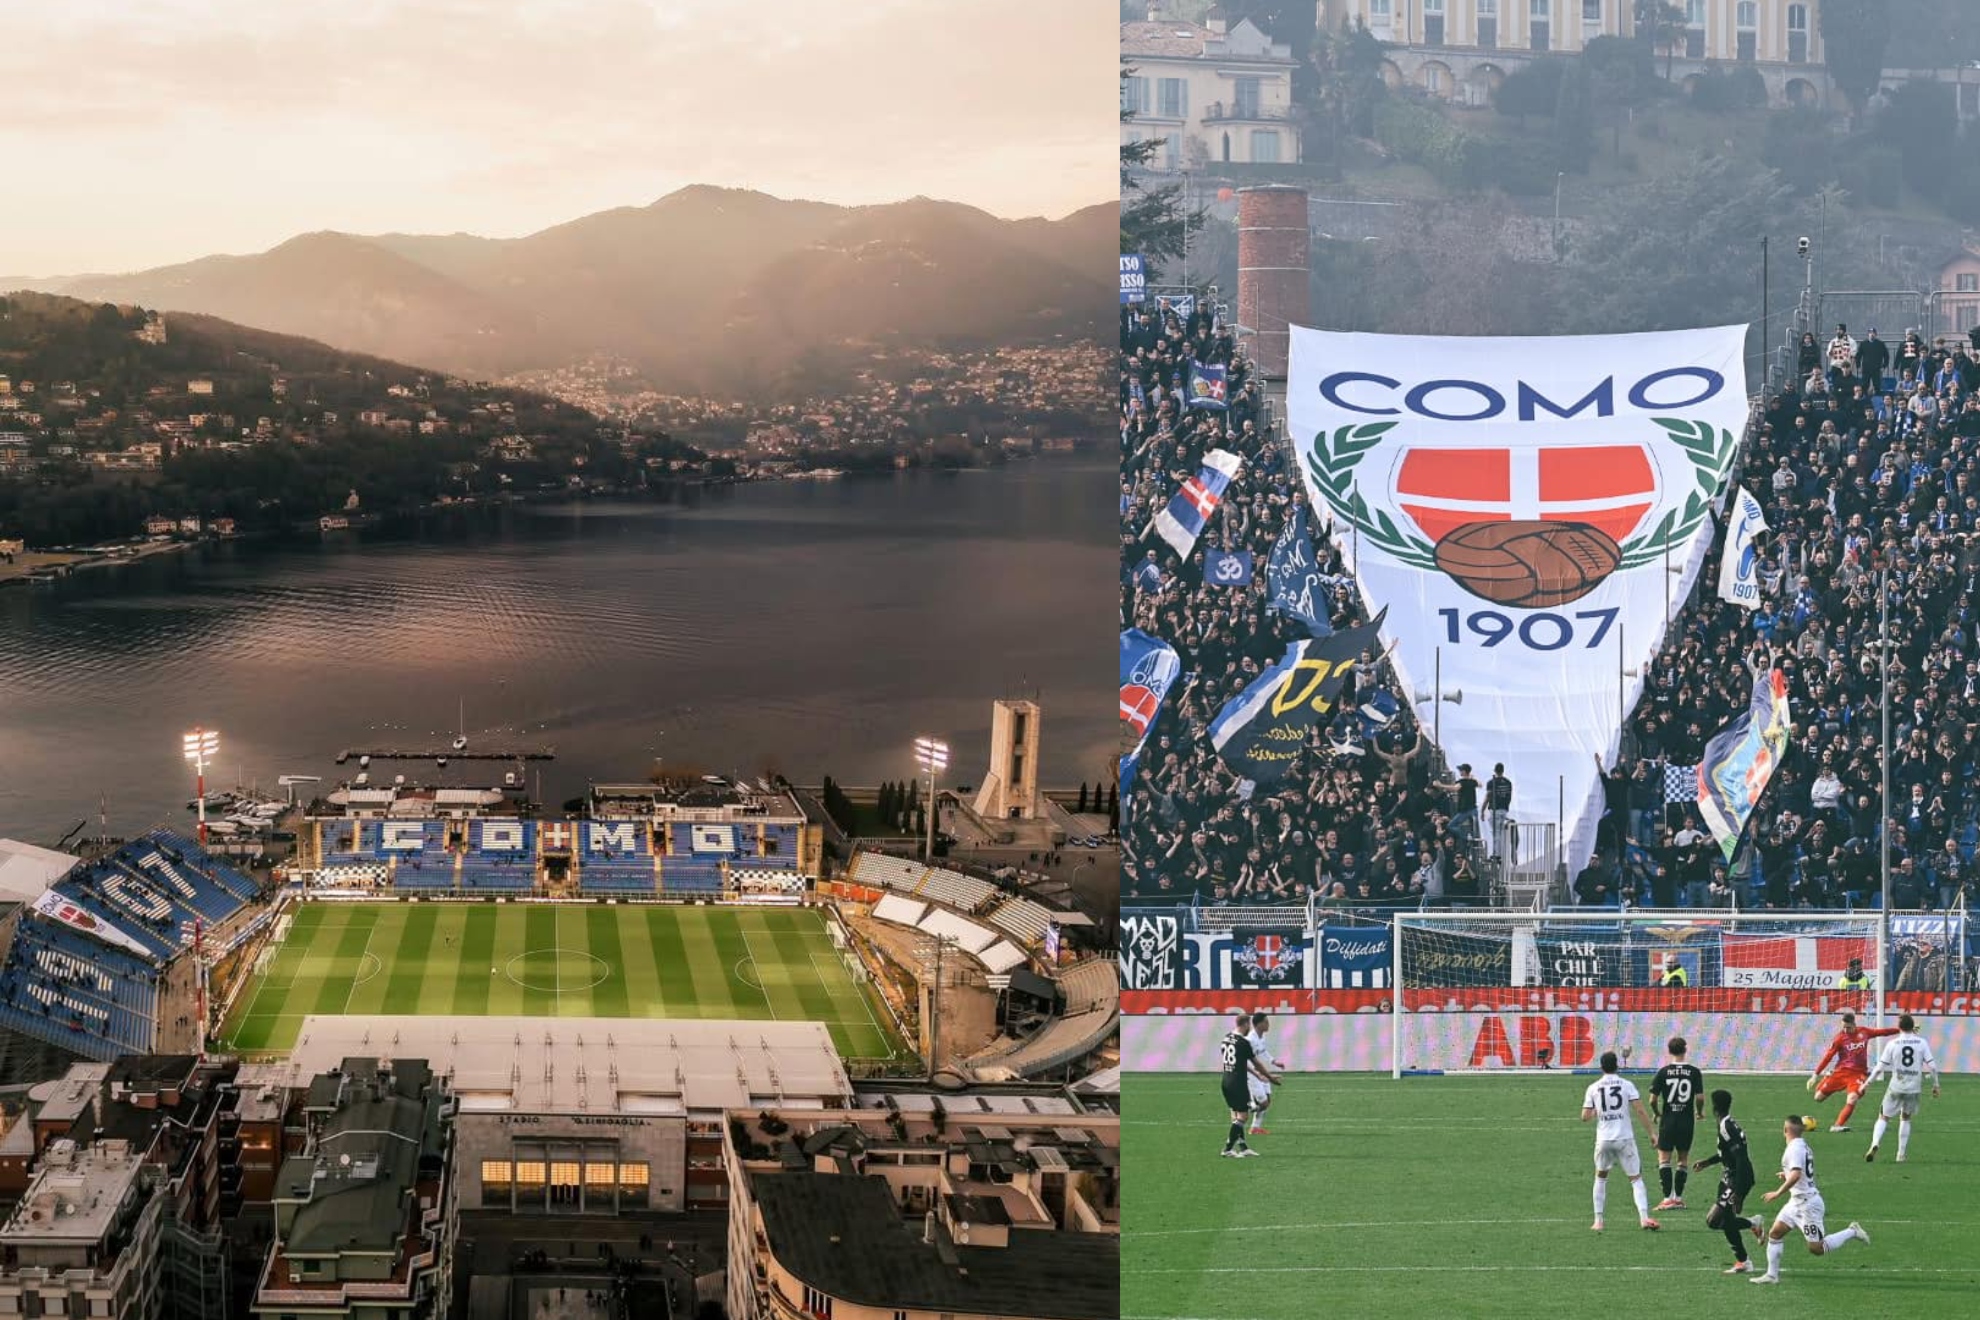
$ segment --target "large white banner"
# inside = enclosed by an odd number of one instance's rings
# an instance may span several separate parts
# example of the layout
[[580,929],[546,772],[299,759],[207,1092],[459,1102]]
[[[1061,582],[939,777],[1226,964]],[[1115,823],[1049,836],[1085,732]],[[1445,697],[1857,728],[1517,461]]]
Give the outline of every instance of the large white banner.
[[120,929],[51,890],[46,890],[34,901],[33,908],[40,915],[87,934],[105,943],[128,951],[146,959],[153,958],[152,951]]
[[1369,613],[1386,608],[1395,666],[1427,729],[1433,724],[1431,682],[1441,660],[1442,692],[1463,694],[1461,704],[1443,704],[1441,722],[1447,759],[1485,769],[1502,761],[1513,786],[1512,816],[1525,823],[1561,820],[1573,870],[1587,858],[1601,806],[1595,755],[1614,758],[1622,716],[1641,695],[1643,667],[1700,569],[1747,414],[1743,325],[1634,335],[1519,339],[1412,337],[1292,330],[1287,421],[1308,495],[1351,560]]

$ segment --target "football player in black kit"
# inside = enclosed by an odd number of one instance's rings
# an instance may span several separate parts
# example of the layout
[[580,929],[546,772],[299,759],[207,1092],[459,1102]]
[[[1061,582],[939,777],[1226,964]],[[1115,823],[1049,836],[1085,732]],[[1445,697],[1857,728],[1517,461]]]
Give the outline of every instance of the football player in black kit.
[[1710,1093],[1711,1105],[1717,1120],[1717,1154],[1697,1163],[1699,1171],[1718,1163],[1723,1169],[1715,1203],[1706,1215],[1706,1226],[1723,1232],[1735,1256],[1735,1264],[1725,1272],[1729,1274],[1747,1274],[1753,1270],[1744,1244],[1744,1234],[1752,1231],[1757,1241],[1763,1233],[1762,1219],[1743,1216],[1743,1200],[1755,1184],[1756,1179],[1743,1131],[1731,1115],[1732,1093],[1720,1088]]
[[1253,1074],[1275,1085],[1279,1079],[1258,1062],[1248,1036],[1251,1019],[1249,1013],[1238,1013],[1233,1028],[1221,1041],[1221,1091],[1232,1122],[1222,1156],[1229,1158],[1251,1157],[1259,1153],[1249,1148],[1245,1140],[1245,1127],[1251,1104],[1248,1076]]
[[1687,1162],[1693,1138],[1694,1119],[1704,1117],[1703,1072],[1684,1060],[1688,1045],[1682,1036],[1671,1038],[1667,1046],[1672,1060],[1659,1069],[1651,1084],[1650,1108],[1659,1118],[1657,1141],[1660,1183],[1664,1198],[1656,1208],[1662,1210],[1684,1208],[1683,1194],[1687,1177]]

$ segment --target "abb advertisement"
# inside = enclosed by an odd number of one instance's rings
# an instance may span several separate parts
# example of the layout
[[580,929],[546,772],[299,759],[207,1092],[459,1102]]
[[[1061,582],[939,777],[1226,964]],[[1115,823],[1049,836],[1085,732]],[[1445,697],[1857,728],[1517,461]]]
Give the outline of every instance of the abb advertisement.
[[[1665,993],[1659,1008],[1627,991],[1580,995],[1531,990],[1509,992],[1487,1004],[1425,1006],[1406,1014],[1401,1033],[1404,1071],[1473,1071],[1500,1068],[1590,1068],[1610,1048],[1623,1055],[1626,1066],[1649,1067],[1661,1060],[1668,1037],[1681,1033],[1690,1043],[1690,1058],[1709,1072],[1789,1072],[1810,1070],[1837,1032],[1836,1014],[1848,1006],[1870,1016],[1862,996],[1789,991],[1765,997],[1779,1001],[1765,1010],[1728,1012],[1721,1003]],[[1218,1043],[1235,1011],[1264,1011],[1274,1017],[1270,1043],[1275,1058],[1293,1072],[1388,1071],[1392,1065],[1392,1018],[1384,997],[1329,993],[1145,993],[1123,996],[1123,1051],[1135,1071],[1211,1072],[1219,1070]],[[1886,1021],[1911,1011],[1945,1073],[1980,1072],[1980,995],[1917,994],[1887,996]]]

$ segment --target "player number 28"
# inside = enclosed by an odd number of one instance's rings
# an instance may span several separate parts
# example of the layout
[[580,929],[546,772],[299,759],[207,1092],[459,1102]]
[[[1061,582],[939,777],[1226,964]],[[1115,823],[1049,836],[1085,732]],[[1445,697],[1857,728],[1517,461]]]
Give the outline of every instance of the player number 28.
[[[1517,622],[1508,615],[1492,610],[1478,610],[1463,616],[1463,627],[1481,639],[1484,648],[1496,647],[1516,632],[1521,643],[1529,649],[1551,651],[1567,648],[1577,637],[1576,620],[1593,622],[1594,626],[1585,643],[1587,650],[1599,647],[1615,620],[1619,609],[1611,608],[1578,612],[1571,617],[1547,612],[1528,613]],[[1445,620],[1448,642],[1460,644],[1460,609],[1446,608],[1437,612]]]

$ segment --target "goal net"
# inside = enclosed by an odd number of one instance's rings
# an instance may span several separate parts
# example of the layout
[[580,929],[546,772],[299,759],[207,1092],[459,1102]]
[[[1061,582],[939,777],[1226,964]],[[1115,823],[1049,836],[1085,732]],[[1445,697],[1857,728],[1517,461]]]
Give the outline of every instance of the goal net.
[[[1659,1067],[1671,1036],[1686,1037],[1689,1060],[1709,1072],[1790,1073],[1810,1070],[1837,1029],[1837,1014],[1854,1010],[1868,1026],[1879,1024],[1884,1003],[1877,916],[1872,914],[1570,912],[1404,913],[1395,922],[1392,987],[1393,1074],[1543,1069],[1594,1071],[1603,1051],[1615,1050],[1627,1070]],[[1859,960],[1865,988],[1847,984],[1852,960]]]

